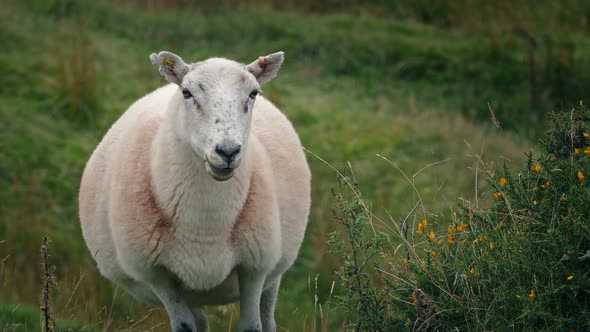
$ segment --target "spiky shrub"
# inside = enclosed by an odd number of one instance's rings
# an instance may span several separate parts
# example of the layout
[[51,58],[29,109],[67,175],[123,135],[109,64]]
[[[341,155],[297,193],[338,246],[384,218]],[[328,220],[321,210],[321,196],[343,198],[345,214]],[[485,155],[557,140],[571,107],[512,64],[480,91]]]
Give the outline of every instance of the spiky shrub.
[[[348,237],[334,236],[345,241],[333,240],[335,252],[344,256],[344,265],[338,274],[346,295],[339,297],[350,302],[342,304],[351,313],[349,326],[355,330],[384,330],[393,326],[410,330],[446,330],[585,331],[590,330],[590,184],[590,111],[582,105],[579,109],[552,115],[550,129],[542,142],[545,150],[540,153],[526,152],[526,168],[514,171],[505,166],[500,175],[485,167],[492,190],[485,202],[463,201],[451,221],[436,224],[425,219],[413,226],[411,239],[399,232],[395,234],[405,249],[403,256],[383,249],[390,247],[385,244],[365,247],[354,242],[372,235],[366,222],[359,227],[353,221],[368,213],[362,209],[350,209],[340,195],[336,208],[347,222],[340,221],[348,231]],[[354,297],[356,289],[349,280],[359,271],[373,278],[363,277],[365,290]],[[351,260],[355,257],[380,257],[369,264]],[[368,311],[366,303],[377,302],[379,310]],[[366,325],[365,321],[378,322],[383,325]],[[364,230],[349,231],[362,226]]]
[[[329,242],[330,252],[342,258],[342,266],[335,272],[345,291],[334,297],[335,304],[350,317],[349,327],[358,331],[377,331],[386,326],[389,294],[389,289],[377,286],[373,277],[379,266],[379,254],[383,252],[387,239],[386,234],[382,233],[370,232],[370,225],[371,215],[363,202],[356,184],[351,184],[349,179],[344,177],[338,177],[338,189],[331,191],[337,203],[333,211],[334,217],[344,228],[344,234],[341,238],[340,233],[334,232],[330,234]],[[351,188],[351,193],[346,189]]]

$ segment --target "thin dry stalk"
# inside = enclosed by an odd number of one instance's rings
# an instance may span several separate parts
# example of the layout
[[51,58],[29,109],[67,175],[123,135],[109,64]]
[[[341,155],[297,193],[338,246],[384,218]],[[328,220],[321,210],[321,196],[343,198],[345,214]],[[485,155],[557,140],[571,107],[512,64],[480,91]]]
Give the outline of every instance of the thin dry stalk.
[[51,332],[55,331],[55,322],[52,311],[50,307],[50,293],[55,283],[54,275],[55,267],[49,264],[49,256],[48,239],[45,235],[41,249],[41,261],[43,285],[41,297],[41,306],[40,308],[43,314],[42,331],[47,332]]

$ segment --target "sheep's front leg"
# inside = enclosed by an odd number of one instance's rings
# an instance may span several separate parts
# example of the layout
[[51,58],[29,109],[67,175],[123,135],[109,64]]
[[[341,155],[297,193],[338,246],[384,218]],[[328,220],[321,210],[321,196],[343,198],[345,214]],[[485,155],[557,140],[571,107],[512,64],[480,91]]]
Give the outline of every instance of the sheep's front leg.
[[265,274],[255,271],[244,269],[239,269],[238,274],[240,294],[240,316],[238,324],[238,330],[241,332],[261,332],[262,328],[260,312],[260,302],[265,278]]
[[261,314],[262,328],[263,332],[276,332],[276,323],[274,317],[274,312],[276,301],[278,294],[280,283],[280,278],[275,281],[263,291],[260,303],[260,310]]
[[163,304],[168,314],[171,324],[173,332],[196,332],[197,330],[194,315],[184,300],[181,294],[170,280],[159,280],[150,285],[162,304]]

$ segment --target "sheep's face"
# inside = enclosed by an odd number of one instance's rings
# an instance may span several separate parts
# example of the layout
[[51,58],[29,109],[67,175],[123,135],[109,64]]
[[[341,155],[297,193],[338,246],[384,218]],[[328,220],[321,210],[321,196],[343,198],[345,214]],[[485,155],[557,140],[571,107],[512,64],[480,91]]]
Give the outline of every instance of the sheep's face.
[[160,66],[160,72],[170,81],[179,85],[179,89],[174,102],[178,107],[177,127],[181,138],[193,149],[197,157],[204,161],[207,172],[216,180],[223,181],[230,179],[240,164],[247,149],[251,120],[256,98],[260,91],[260,84],[267,82],[275,76],[282,62],[283,56],[282,51],[266,57],[260,57],[259,60],[247,66],[226,59],[214,58],[187,66],[179,57],[167,52],[162,52],[158,55],[152,54],[152,62]]
[[193,69],[185,76],[180,86],[183,112],[182,116],[184,129],[190,144],[198,156],[204,160],[207,171],[214,179],[221,181],[231,178],[235,169],[239,166],[247,146],[253,107],[260,88],[259,84],[254,76],[237,63],[223,59],[213,59],[194,65]]

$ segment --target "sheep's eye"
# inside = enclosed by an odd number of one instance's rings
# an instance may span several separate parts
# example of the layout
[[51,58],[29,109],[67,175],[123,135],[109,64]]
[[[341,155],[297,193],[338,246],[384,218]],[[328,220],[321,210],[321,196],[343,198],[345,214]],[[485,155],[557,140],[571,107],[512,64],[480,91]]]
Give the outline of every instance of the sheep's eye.
[[250,93],[249,98],[254,99],[257,95],[260,92],[256,89],[254,90]]
[[191,98],[192,96],[192,95],[188,89],[184,88],[182,91],[182,93],[185,99]]

